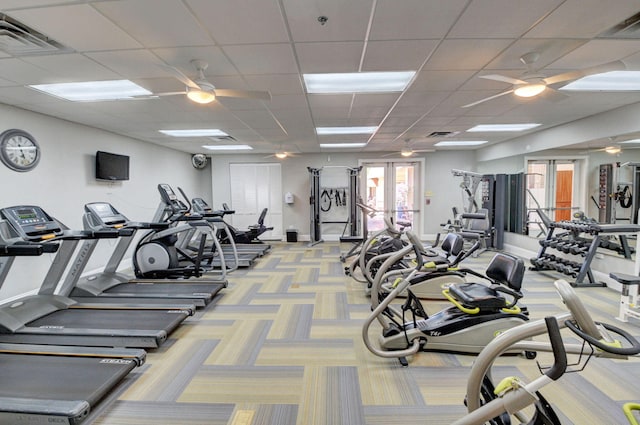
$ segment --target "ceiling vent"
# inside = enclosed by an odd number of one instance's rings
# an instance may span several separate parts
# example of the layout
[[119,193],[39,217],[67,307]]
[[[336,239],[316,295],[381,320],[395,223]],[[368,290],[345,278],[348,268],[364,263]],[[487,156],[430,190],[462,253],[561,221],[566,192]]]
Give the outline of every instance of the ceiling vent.
[[629,39],[640,39],[640,11],[638,13],[626,19],[609,29],[600,34],[597,38],[606,38]]
[[216,142],[235,142],[237,141],[234,137],[230,136],[226,135],[228,136],[210,137],[210,139]]
[[39,55],[46,54],[63,53],[72,51],[59,43],[32,29],[8,16],[0,13],[0,51],[3,51],[13,56]]
[[426,136],[428,138],[445,138],[454,136],[460,133],[457,131],[436,131],[431,133]]

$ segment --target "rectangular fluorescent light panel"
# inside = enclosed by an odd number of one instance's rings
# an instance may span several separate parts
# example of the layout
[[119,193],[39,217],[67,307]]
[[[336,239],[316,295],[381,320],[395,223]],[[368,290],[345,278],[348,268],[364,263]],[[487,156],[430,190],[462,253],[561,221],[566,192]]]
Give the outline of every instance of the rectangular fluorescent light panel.
[[151,92],[128,80],[112,80],[110,81],[96,81],[69,83],[32,85],[27,87],[43,92],[43,93],[71,101],[81,102],[100,101],[123,99],[130,99],[139,96],[148,96],[153,94]]
[[640,71],[613,71],[604,73],[587,76],[574,81],[564,86],[559,90],[576,91],[640,91]]
[[183,130],[159,130],[159,132],[169,136],[176,137],[219,137],[228,136],[228,134],[218,129],[185,129]]
[[320,148],[358,148],[366,146],[366,143],[362,142],[364,143],[334,143],[320,144]]
[[341,73],[307,74],[303,75],[308,94],[309,93],[368,93],[391,92],[401,92],[406,88],[415,74],[415,71],[403,71],[401,72],[375,72]]
[[239,150],[252,150],[252,147],[248,145],[203,145],[202,147],[209,150],[218,150],[222,151]]
[[441,147],[445,146],[470,146],[481,145],[487,143],[487,141],[440,141],[433,146],[437,146]]
[[520,124],[497,124],[477,125],[465,131],[469,132],[513,132],[522,131],[534,128],[541,125],[536,123],[524,123]]
[[640,144],[640,139],[631,139],[626,141],[620,142],[620,144]]
[[342,135],[365,134],[373,134],[378,128],[376,125],[371,127],[316,127],[316,133],[319,135]]

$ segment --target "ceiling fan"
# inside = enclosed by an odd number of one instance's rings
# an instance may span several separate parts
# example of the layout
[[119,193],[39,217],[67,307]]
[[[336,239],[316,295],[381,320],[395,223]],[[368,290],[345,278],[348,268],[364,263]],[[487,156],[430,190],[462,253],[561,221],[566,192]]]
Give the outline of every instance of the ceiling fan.
[[500,93],[463,106],[463,108],[468,108],[505,95],[512,93],[520,97],[533,97],[543,93],[557,97],[555,98],[565,97],[565,95],[557,91],[550,86],[555,84],[574,80],[591,75],[625,69],[626,67],[622,61],[615,61],[591,67],[559,74],[548,77],[541,73],[533,66],[540,56],[538,52],[530,52],[520,57],[520,61],[528,68],[520,78],[514,78],[498,74],[483,75],[478,77],[481,78],[513,84],[512,89]]
[[383,155],[381,156],[384,157],[397,156],[398,154],[403,157],[410,157],[417,153],[430,152],[435,152],[435,149],[424,149],[416,150],[410,147],[410,139],[405,139],[405,147],[398,151]]
[[286,151],[281,151],[278,151],[273,154],[265,156],[264,158],[269,158],[274,157],[279,159],[283,159],[297,156],[297,154],[292,152]]
[[208,63],[202,60],[196,59],[191,61],[197,72],[197,77],[193,80],[187,76],[181,71],[178,68],[166,65],[161,66],[168,71],[177,79],[187,86],[184,92],[161,93],[156,96],[162,96],[186,94],[189,99],[197,103],[206,104],[213,102],[218,97],[241,98],[264,100],[271,100],[271,94],[267,91],[254,91],[223,89],[218,89],[206,79],[204,72],[208,67]]
[[[266,156],[263,158],[270,158],[274,157],[279,159],[283,159],[291,157],[294,157],[298,155],[298,152],[294,152],[290,150],[285,150],[283,146],[284,145],[280,145],[278,149],[275,153]],[[293,146],[289,146],[291,147],[296,148]]]

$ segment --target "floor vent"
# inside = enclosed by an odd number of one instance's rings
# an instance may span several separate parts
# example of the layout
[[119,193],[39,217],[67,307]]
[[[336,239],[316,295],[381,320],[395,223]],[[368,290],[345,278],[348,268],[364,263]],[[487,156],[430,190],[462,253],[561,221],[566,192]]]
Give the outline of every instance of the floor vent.
[[597,38],[606,38],[629,39],[640,39],[640,11],[634,15],[626,19],[609,29],[600,34]]
[[72,51],[59,43],[34,30],[6,15],[0,13],[0,50],[14,56],[22,56],[61,53],[66,53]]

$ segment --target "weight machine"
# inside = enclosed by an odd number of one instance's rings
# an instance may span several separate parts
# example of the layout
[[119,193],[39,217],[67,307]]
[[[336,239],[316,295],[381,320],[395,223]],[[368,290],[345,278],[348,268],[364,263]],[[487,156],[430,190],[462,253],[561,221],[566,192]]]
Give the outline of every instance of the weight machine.
[[[322,224],[344,224],[340,241],[357,242],[367,235],[359,235],[359,225],[361,218],[359,214],[356,200],[359,199],[359,174],[363,167],[331,166],[325,166],[319,168],[307,167],[310,177],[310,246],[323,242],[322,235]],[[345,169],[347,178],[346,185],[338,183],[338,176],[334,175],[334,179],[327,179],[330,183],[326,186],[321,185],[321,179],[322,171],[327,169]],[[346,212],[346,216],[335,215],[336,208],[339,213]]]
[[628,162],[620,164],[619,162],[614,164],[602,164],[599,166],[598,197],[596,203],[598,210],[598,220],[602,223],[616,223],[621,221],[625,221],[632,224],[637,223],[639,186],[640,182],[640,163],[634,163]]

